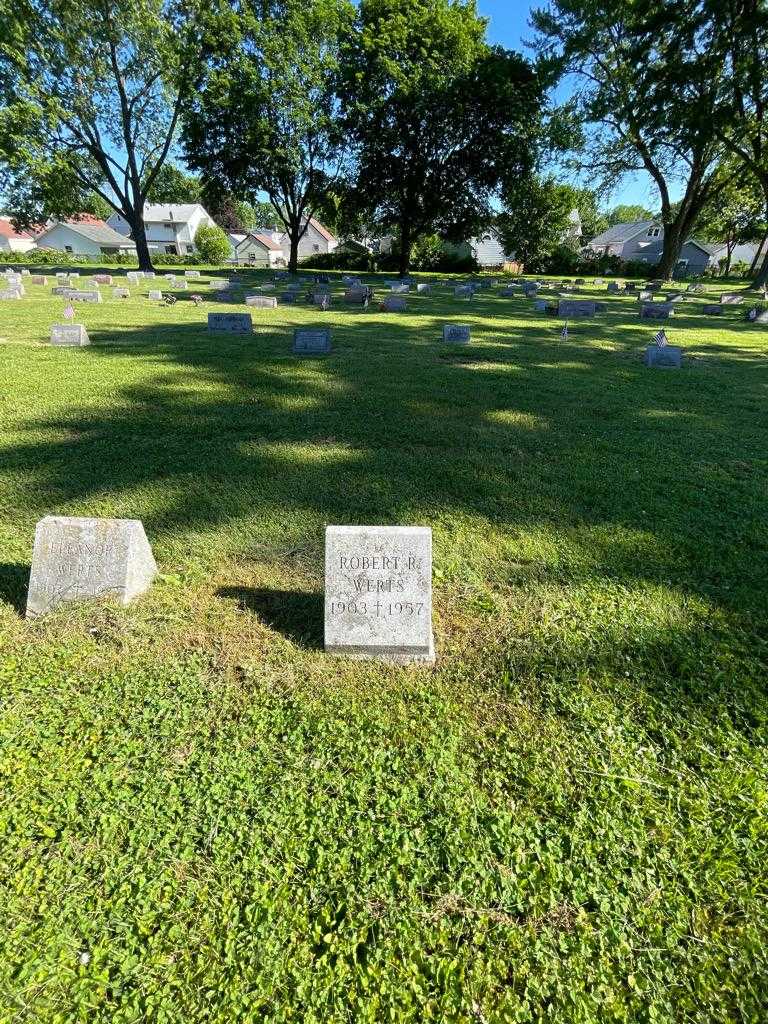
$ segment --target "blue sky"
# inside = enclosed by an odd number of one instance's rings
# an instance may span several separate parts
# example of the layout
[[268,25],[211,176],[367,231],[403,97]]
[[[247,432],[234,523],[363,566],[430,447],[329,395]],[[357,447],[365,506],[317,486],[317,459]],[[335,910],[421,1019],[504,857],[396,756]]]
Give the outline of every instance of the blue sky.
[[[515,49],[530,57],[532,52],[524,44],[532,38],[532,32],[528,26],[529,14],[532,8],[546,6],[546,0],[530,3],[526,0],[476,0],[479,13],[489,19],[488,37],[492,43],[501,45],[509,49]],[[613,194],[606,201],[607,205],[612,206],[621,203],[639,203],[653,210],[659,207],[658,196],[648,175],[644,173],[625,178],[619,183]]]

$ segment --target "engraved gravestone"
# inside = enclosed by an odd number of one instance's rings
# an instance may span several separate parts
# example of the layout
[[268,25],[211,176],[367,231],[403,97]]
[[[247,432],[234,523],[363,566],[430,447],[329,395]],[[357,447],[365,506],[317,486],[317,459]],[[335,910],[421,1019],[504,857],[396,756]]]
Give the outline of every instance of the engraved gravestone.
[[259,308],[276,308],[278,304],[278,297],[261,295],[247,295],[245,298],[245,304],[252,307]]
[[90,341],[85,326],[78,324],[60,324],[51,326],[50,344],[54,346],[63,347],[81,347],[89,345]]
[[640,314],[641,318],[660,319],[666,319],[674,314],[674,307],[672,303],[653,302],[642,304]]
[[736,293],[723,293],[720,299],[721,304],[730,305],[741,304],[743,301],[743,296]]
[[151,300],[162,300],[163,296],[162,291],[157,289],[150,289],[148,293],[148,298]]
[[113,290],[113,298],[130,298],[130,292],[128,288],[120,287],[114,287]]
[[298,355],[309,355],[326,354],[331,352],[331,331],[327,328],[316,329],[296,328],[294,331],[292,352]]
[[709,315],[721,315],[724,311],[724,306],[719,303],[717,304],[706,304],[702,306],[702,313]]
[[30,278],[31,284],[39,286],[47,286],[47,277],[40,275],[32,275]]
[[406,299],[395,295],[385,298],[383,305],[386,312],[402,312],[406,311],[407,307]]
[[250,314],[242,313],[209,313],[207,322],[208,332],[220,332],[244,334],[251,334],[253,330],[252,318]]
[[344,294],[344,301],[349,304],[362,304],[367,294],[367,289],[362,287],[349,287]]
[[137,520],[82,518],[49,516],[37,522],[27,603],[27,616],[32,617],[46,613],[66,602],[110,596],[114,596],[124,605],[149,589],[158,570],[141,522]]
[[454,297],[463,298],[471,299],[474,293],[473,289],[471,285],[459,285],[454,288]]
[[432,537],[430,528],[402,526],[327,526],[326,531],[325,566],[325,649],[328,653],[356,658],[369,658],[404,663],[415,661],[432,663],[435,659],[431,607]]
[[445,342],[466,344],[470,342],[471,338],[471,329],[469,325],[462,325],[444,324],[443,329],[442,340]]
[[20,300],[22,297],[20,292],[18,289],[0,290],[0,300]]
[[673,346],[667,345],[660,347],[655,344],[649,344],[646,350],[644,359],[645,365],[649,367],[668,368],[681,368],[682,364],[682,348],[678,346]]
[[391,292],[394,294],[406,294],[410,292],[410,285],[403,283],[396,283],[391,286]]
[[421,283],[417,285],[417,290],[416,288],[418,294],[431,294],[431,285],[427,283]]
[[594,316],[596,311],[594,301],[570,300],[560,300],[558,304],[558,316],[565,317],[585,317]]
[[188,270],[183,273],[185,273],[185,277],[190,278],[198,278],[201,276],[199,270]]
[[70,291],[68,297],[71,301],[93,303],[102,303],[102,297],[100,291],[97,289],[92,291],[80,290],[76,290]]

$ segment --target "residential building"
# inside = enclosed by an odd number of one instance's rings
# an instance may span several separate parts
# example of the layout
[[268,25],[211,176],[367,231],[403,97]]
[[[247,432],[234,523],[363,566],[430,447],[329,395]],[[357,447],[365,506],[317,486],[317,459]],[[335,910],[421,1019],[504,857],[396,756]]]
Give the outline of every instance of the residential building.
[[285,266],[286,262],[282,248],[268,232],[248,232],[246,233],[228,233],[231,247],[231,263],[273,268]]
[[[299,242],[298,251],[298,258],[300,262],[318,254],[333,252],[339,245],[338,239],[315,218],[311,218],[306,231]],[[280,246],[286,263],[288,262],[290,255],[290,239],[286,231],[275,230],[271,235],[272,239]]]
[[35,239],[32,233],[25,231],[17,231],[8,219],[0,218],[0,250],[7,252],[25,252],[31,249],[35,246]]
[[[147,241],[150,252],[180,255],[189,255],[195,251],[194,240],[197,229],[202,225],[215,227],[215,222],[201,204],[144,204],[143,217]],[[109,218],[107,223],[116,231],[127,237],[131,235],[131,228],[123,216],[116,213]]]
[[[590,241],[586,247],[601,254],[616,256],[625,261],[642,262],[654,265],[659,264],[663,252],[664,228],[659,221],[642,221],[614,225]],[[701,273],[711,265],[718,247],[689,238],[682,247],[678,265],[680,271],[694,274]]]
[[77,217],[63,221],[51,221],[37,236],[35,240],[37,248],[57,250],[75,255],[97,256],[135,253],[135,246],[133,242],[111,228],[102,220],[89,214],[82,214]]

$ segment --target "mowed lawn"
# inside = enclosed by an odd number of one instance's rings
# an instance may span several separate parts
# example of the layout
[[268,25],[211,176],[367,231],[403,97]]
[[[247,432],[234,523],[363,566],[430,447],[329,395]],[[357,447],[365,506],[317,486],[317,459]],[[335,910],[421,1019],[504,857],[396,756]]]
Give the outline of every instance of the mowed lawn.
[[[445,288],[409,298],[404,315],[342,307],[338,279],[329,313],[300,305],[253,311],[254,336],[206,334],[207,311],[244,311],[241,294],[196,309],[185,292],[173,308],[146,299],[147,281],[128,299],[75,307],[94,344],[82,350],[50,348],[46,339],[64,307],[48,286],[0,306],[0,1022],[106,1024],[496,1022],[761,1022],[768,1006],[768,700],[768,328],[746,324],[738,306],[716,319],[698,312],[722,287],[687,300],[665,328],[687,354],[682,371],[646,370],[639,354],[661,324],[638,319],[636,298],[604,295],[609,310],[560,334],[561,322],[533,311],[533,302],[482,291],[470,305]],[[322,652],[323,527],[346,524],[421,524],[433,528],[436,667],[399,668],[330,658]],[[141,518],[161,571],[151,592],[127,610],[107,604],[72,606],[32,623],[23,618],[35,523],[51,514]],[[290,353],[294,325],[331,325],[335,351],[325,358],[298,359]],[[471,346],[447,346],[439,338],[444,322],[471,324]]]

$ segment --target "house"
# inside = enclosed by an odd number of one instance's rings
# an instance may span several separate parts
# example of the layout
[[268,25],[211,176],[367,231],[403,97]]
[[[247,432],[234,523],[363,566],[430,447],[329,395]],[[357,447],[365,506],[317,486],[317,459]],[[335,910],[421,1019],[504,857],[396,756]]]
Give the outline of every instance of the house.
[[[663,252],[664,232],[663,225],[657,221],[651,220],[614,225],[590,241],[587,248],[602,255],[614,255],[625,261],[643,262],[653,265],[659,264]],[[703,273],[710,265],[717,247],[690,239],[683,245],[677,267],[684,272],[695,274]]]
[[243,264],[273,268],[284,266],[286,261],[281,247],[270,234],[263,232],[249,232],[245,233],[228,233],[231,249],[230,261],[239,264]]
[[[143,217],[147,241],[150,252],[183,255],[192,254],[194,250],[194,237],[200,225],[215,226],[215,222],[201,204],[144,204]],[[122,215],[115,213],[109,219],[107,223],[116,231],[127,237],[131,235],[131,228]]]
[[[298,251],[298,261],[308,259],[317,254],[333,252],[338,246],[338,241],[333,234],[326,229],[321,223],[314,218],[310,218],[307,229],[299,242]],[[281,248],[287,264],[290,254],[290,239],[286,231],[276,231],[271,233],[272,238]]]
[[135,253],[135,246],[133,242],[111,228],[105,222],[90,214],[81,214],[74,218],[63,221],[50,221],[35,240],[38,248],[51,249],[73,254],[91,256]]
[[8,219],[0,218],[0,250],[14,252],[24,252],[28,251],[35,246],[35,240],[33,235],[29,232],[16,230]]

